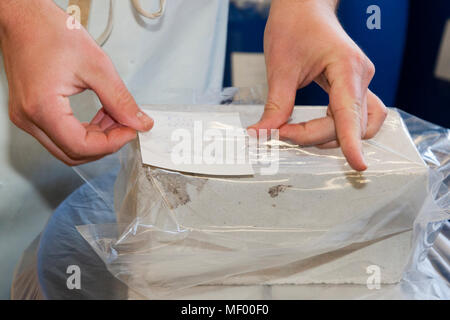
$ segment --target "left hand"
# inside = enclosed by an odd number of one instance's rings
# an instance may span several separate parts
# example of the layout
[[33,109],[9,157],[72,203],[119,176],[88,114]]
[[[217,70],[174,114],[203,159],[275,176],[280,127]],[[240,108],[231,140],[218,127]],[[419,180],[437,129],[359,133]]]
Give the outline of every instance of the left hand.
[[[346,33],[341,26],[335,14],[336,0],[273,0],[265,32],[264,43],[269,91],[265,110],[260,121],[249,128],[256,129],[279,129],[280,137],[288,139],[301,145],[317,145],[321,147],[336,147],[340,145],[344,154],[352,168],[363,172],[367,167],[363,156],[361,139],[370,139],[377,133],[384,121],[387,114],[387,109],[381,100],[368,89],[375,72],[374,65]],[[293,110],[297,89],[305,87],[313,81],[320,85],[329,95],[329,105],[326,117],[298,124],[286,124]]]

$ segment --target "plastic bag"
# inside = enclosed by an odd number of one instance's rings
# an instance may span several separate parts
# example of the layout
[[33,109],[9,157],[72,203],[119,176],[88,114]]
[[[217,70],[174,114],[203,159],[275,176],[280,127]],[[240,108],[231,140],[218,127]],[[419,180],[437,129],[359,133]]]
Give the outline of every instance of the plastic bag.
[[[447,284],[433,275],[426,260],[428,250],[445,220],[449,218],[448,179],[448,131],[401,112],[403,118],[427,167],[414,149],[409,148],[406,142],[402,145],[391,145],[392,133],[404,129],[404,122],[391,110],[391,116],[385,124],[385,130],[373,140],[364,142],[370,170],[361,175],[350,170],[339,150],[324,150],[298,147],[282,143],[270,145],[279,151],[278,164],[279,172],[274,176],[257,175],[253,177],[234,178],[201,177],[142,166],[137,144],[121,153],[122,168],[116,181],[114,202],[119,221],[115,224],[78,226],[78,230],[102,259],[111,273],[135,291],[147,298],[179,297],[198,285],[307,284],[357,283],[369,287],[370,274],[365,278],[360,274],[381,266],[382,284],[388,291],[367,291],[360,297],[448,297]],[[250,124],[260,112],[258,108],[224,105],[214,109],[226,112],[238,110],[244,125]],[[265,190],[265,200],[248,198],[248,194],[260,195]],[[301,216],[292,216],[298,203],[301,199]],[[323,115],[324,109],[316,108],[307,114]],[[384,261],[383,251],[392,249],[389,261]],[[231,90],[228,101],[236,101],[236,91]],[[261,155],[255,154],[253,161],[257,168]],[[208,107],[190,106],[196,110],[207,111]],[[88,170],[82,167],[77,170],[86,177]],[[387,286],[401,278],[400,285]],[[379,190],[363,190],[375,185]],[[407,245],[412,230],[412,245]],[[314,270],[306,275],[298,271]],[[397,243],[402,243],[405,247],[395,248]],[[241,206],[243,211],[230,210]],[[257,202],[264,204],[255,209]],[[102,190],[91,186],[101,194]]]

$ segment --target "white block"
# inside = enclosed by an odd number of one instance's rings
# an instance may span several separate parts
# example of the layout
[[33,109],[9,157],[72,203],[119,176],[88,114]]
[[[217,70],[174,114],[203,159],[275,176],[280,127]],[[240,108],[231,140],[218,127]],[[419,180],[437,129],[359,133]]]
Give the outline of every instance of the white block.
[[[132,285],[143,286],[160,285],[177,286],[176,280],[188,284],[214,279],[207,284],[249,285],[264,284],[307,284],[318,283],[341,284],[367,284],[367,266],[374,265],[380,267],[381,283],[394,283],[399,281],[411,247],[411,228],[427,194],[428,171],[396,111],[391,109],[384,126],[374,139],[364,142],[364,153],[369,166],[368,170],[361,174],[352,171],[339,149],[322,150],[314,148],[289,148],[279,151],[284,164],[275,176],[256,175],[252,177],[224,178],[187,175],[142,167],[138,162],[132,163],[122,173],[128,185],[118,216],[119,221],[130,222],[137,216],[139,222],[134,224],[137,234],[128,239],[139,251],[146,250],[141,244],[148,240],[149,234],[138,232],[151,225],[174,230],[174,220],[182,230],[190,230],[189,236],[176,242],[170,241],[171,236],[161,233],[152,237],[151,263],[143,263],[142,256],[134,256]],[[244,126],[255,122],[262,111],[262,106],[207,106],[213,111],[239,111]],[[325,115],[326,107],[296,107],[292,117],[293,121],[305,121]],[[272,255],[270,264],[258,264],[267,257],[263,253],[266,247]],[[228,278],[223,280],[221,267],[231,265]],[[273,263],[279,249],[281,265]],[[285,253],[290,251],[293,257],[304,257],[299,262]],[[316,242],[331,233],[327,241]],[[139,283],[139,278],[145,278],[146,284]],[[286,159],[296,161],[286,166]],[[242,267],[241,275],[237,270]]]

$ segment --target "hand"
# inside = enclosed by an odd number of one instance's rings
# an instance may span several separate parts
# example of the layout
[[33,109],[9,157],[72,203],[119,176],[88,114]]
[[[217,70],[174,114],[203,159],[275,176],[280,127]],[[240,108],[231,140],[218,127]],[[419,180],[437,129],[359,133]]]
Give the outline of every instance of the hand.
[[[153,127],[153,121],[140,110],[114,68],[113,63],[83,28],[72,30],[66,27],[68,15],[57,7],[52,1],[46,0],[35,1],[15,0],[4,0],[0,6],[0,44],[3,52],[5,68],[9,85],[9,115],[13,123],[33,136],[53,155],[69,165],[76,165],[95,160],[114,152],[136,137],[136,130],[147,131]],[[69,101],[69,97],[87,89],[91,89],[96,93],[103,107],[89,123],[81,123],[74,117]]]
[[[291,140],[301,145],[317,145],[321,147],[335,147],[340,146],[351,167],[361,172],[367,168],[362,152],[361,139],[370,139],[378,132],[387,114],[387,110],[381,100],[367,88],[376,70],[371,62],[345,32],[339,23],[335,14],[336,0],[273,0],[265,32],[264,45],[269,90],[267,102],[261,120],[250,128],[257,130],[279,128],[280,137]],[[286,124],[292,112],[297,89],[305,87],[313,81],[317,82],[329,95],[329,105],[326,117],[299,124]]]

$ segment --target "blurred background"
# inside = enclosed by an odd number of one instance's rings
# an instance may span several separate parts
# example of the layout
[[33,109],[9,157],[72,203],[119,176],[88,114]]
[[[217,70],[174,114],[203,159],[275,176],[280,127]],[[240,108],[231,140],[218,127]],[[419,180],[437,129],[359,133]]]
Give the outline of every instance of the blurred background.
[[[450,24],[450,1],[446,0],[421,1],[411,0],[341,0],[338,11],[339,20],[347,32],[373,62],[376,67],[376,73],[370,87],[389,107],[397,107],[426,120],[448,128],[450,124]],[[263,52],[263,36],[270,0],[231,0],[229,16],[227,54],[224,82],[224,86],[249,87],[265,85],[265,72]],[[315,83],[297,92],[296,105],[328,105],[328,97]],[[380,29],[368,29],[367,21],[373,12],[367,12],[369,7],[375,5],[380,8]]]

